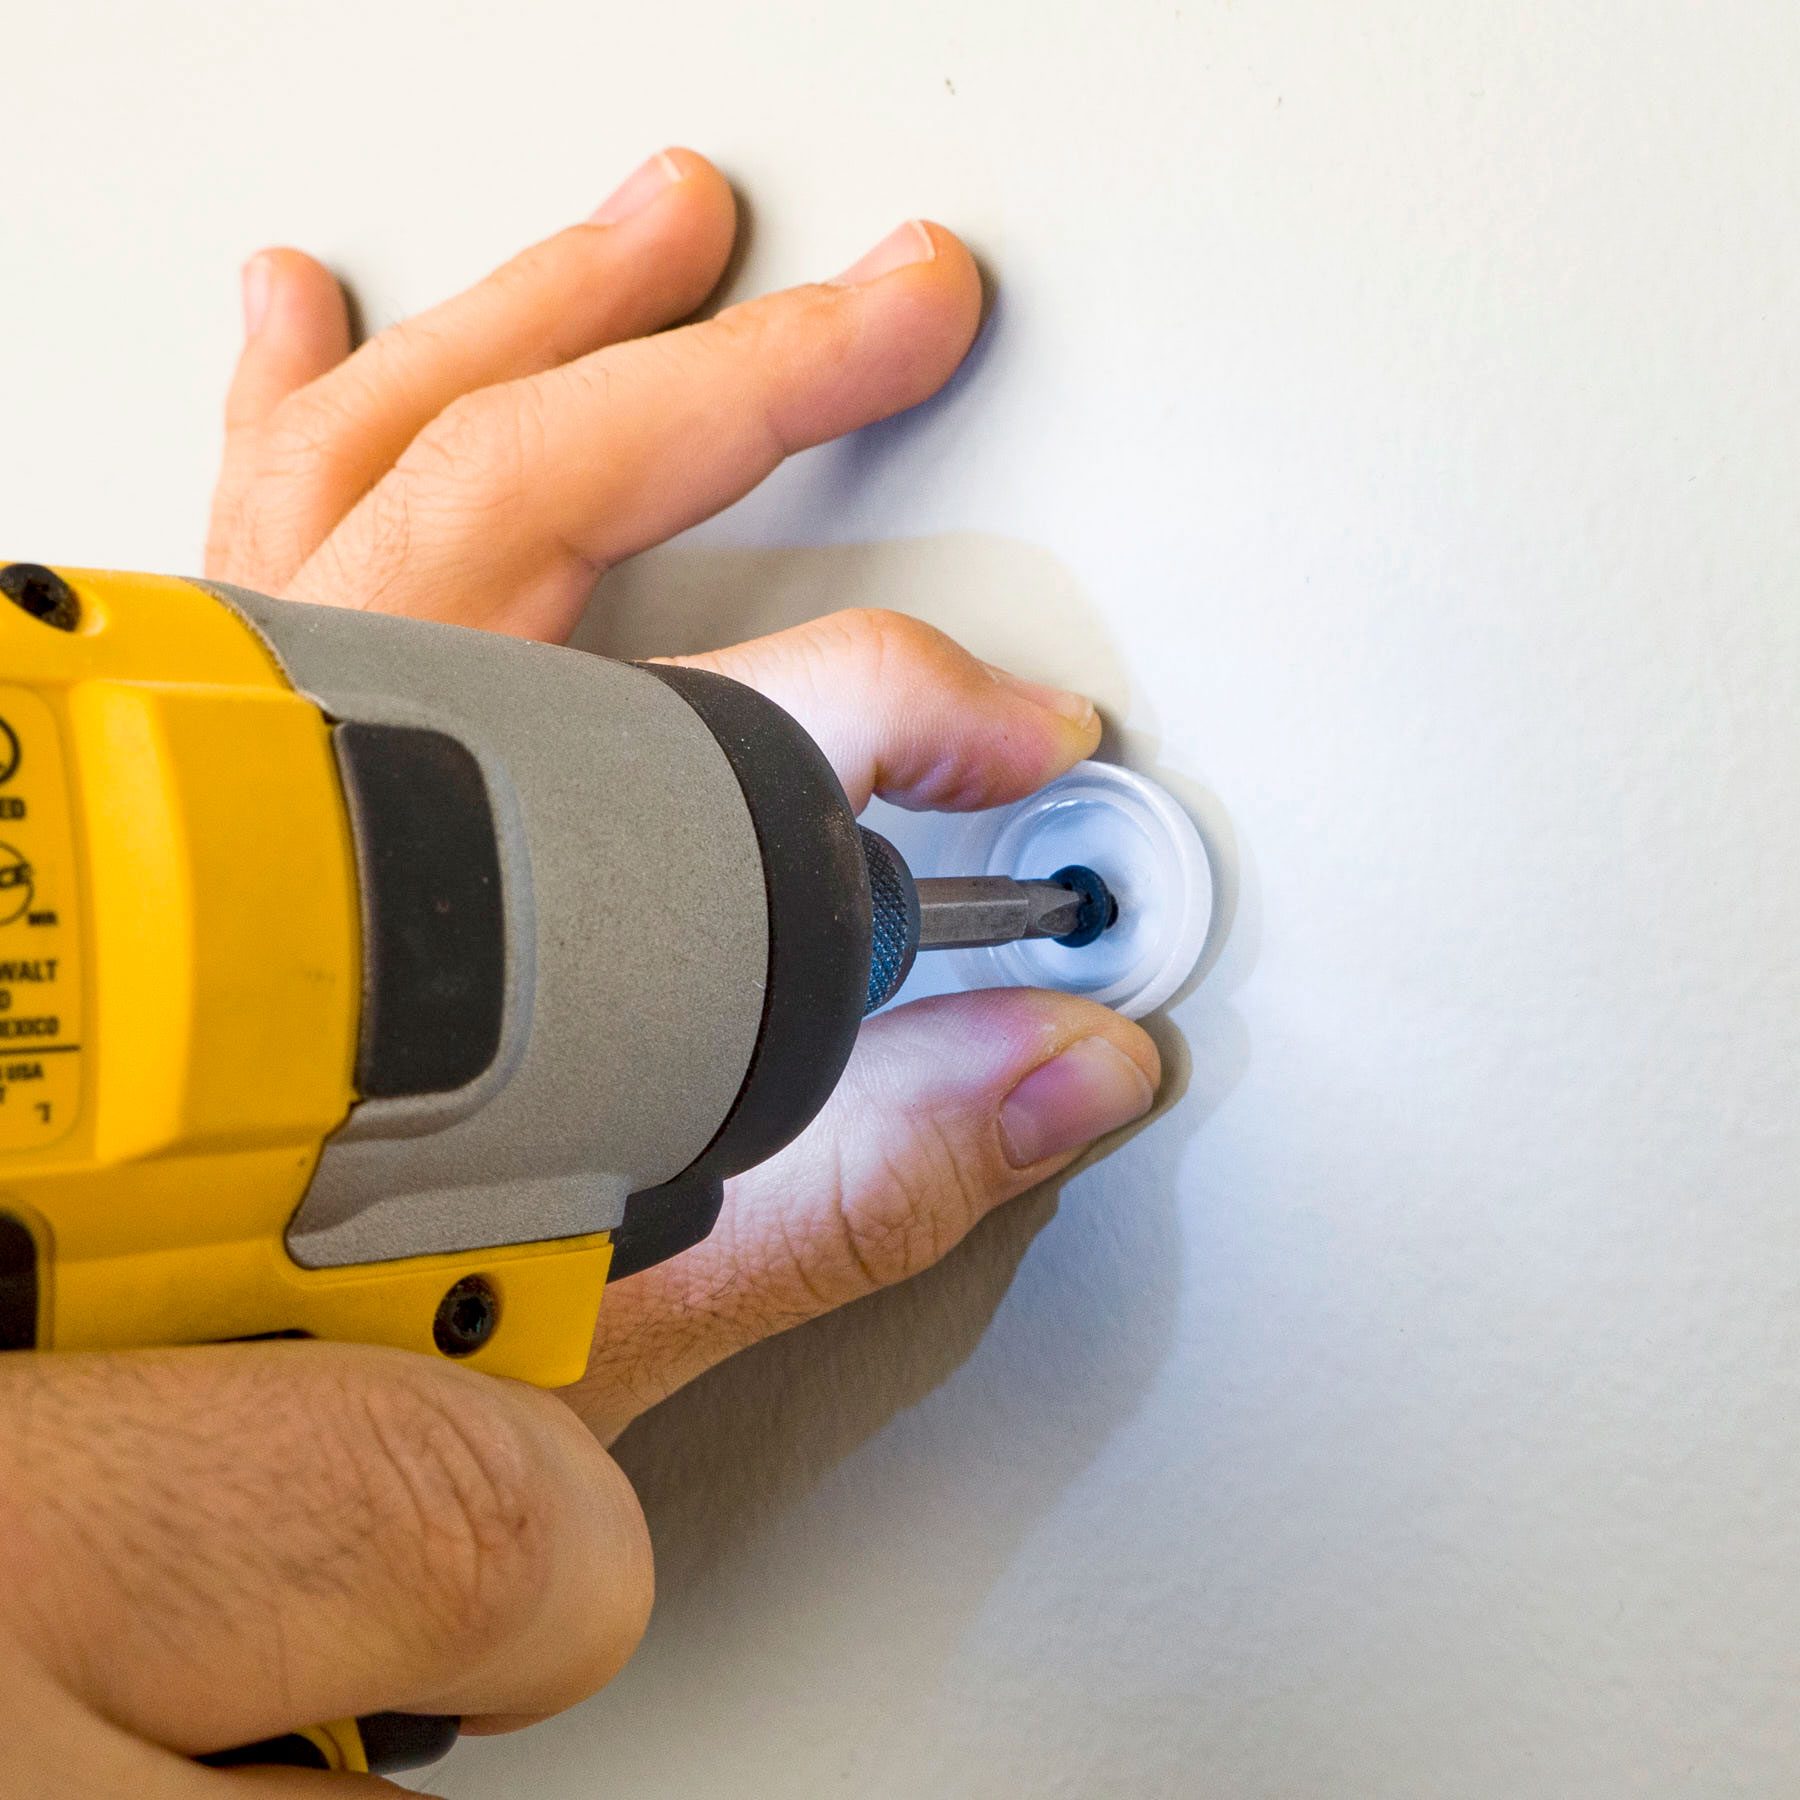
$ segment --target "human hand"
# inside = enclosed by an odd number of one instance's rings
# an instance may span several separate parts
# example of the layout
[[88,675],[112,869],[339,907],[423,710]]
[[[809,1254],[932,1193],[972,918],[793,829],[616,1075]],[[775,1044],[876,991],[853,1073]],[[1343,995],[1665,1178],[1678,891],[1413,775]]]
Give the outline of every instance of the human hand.
[[278,1736],[301,1724],[388,1710],[463,1715],[473,1730],[560,1710],[609,1680],[634,1649],[650,1610],[652,1558],[641,1512],[619,1467],[556,1397],[408,1352],[363,1346],[269,1342],[102,1355],[67,1353],[0,1356],[0,1792],[61,1800],[226,1800],[401,1793],[375,1777],[270,1770],[209,1771],[186,1757]]
[[[907,223],[836,280],[770,295],[674,330],[720,279],[735,231],[731,190],[703,157],[680,149],[651,158],[594,216],[530,250],[471,290],[351,352],[344,297],[326,269],[293,249],[264,252],[246,269],[247,340],[233,388],[207,571],[267,592],[560,640],[573,627],[600,572],[740,498],[790,454],[915,404],[944,384],[968,348],[979,320],[980,283],[968,251],[941,226]],[[607,1441],[643,1410],[736,1349],[910,1275],[938,1259],[988,1210],[1061,1169],[1093,1139],[1148,1109],[1160,1068],[1149,1037],[1108,1010],[1064,995],[1010,990],[923,1001],[869,1021],[834,1100],[794,1146],[730,1184],[721,1220],[703,1244],[608,1291],[588,1375],[565,1395]],[[692,660],[760,689],[794,714],[822,746],[858,808],[875,792],[912,808],[967,809],[1010,802],[1033,791],[1094,749],[1100,731],[1090,704],[993,671],[934,630],[899,615],[851,612]]]

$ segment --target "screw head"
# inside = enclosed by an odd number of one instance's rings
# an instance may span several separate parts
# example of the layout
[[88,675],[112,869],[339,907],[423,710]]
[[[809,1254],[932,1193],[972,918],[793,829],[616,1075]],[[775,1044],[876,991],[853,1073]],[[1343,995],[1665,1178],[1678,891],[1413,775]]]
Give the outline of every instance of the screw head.
[[487,1279],[479,1274],[462,1277],[450,1287],[439,1302],[433,1325],[434,1342],[441,1353],[453,1357],[468,1356],[481,1348],[490,1340],[499,1321],[500,1311],[499,1295]]
[[1116,923],[1119,913],[1118,900],[1102,877],[1084,865],[1069,865],[1055,872],[1049,879],[1056,885],[1073,890],[1083,897],[1075,927],[1054,941],[1066,947],[1080,948],[1091,944]]
[[72,632],[80,622],[81,606],[75,592],[58,572],[41,565],[15,562],[0,568],[0,594],[30,616],[55,629]]

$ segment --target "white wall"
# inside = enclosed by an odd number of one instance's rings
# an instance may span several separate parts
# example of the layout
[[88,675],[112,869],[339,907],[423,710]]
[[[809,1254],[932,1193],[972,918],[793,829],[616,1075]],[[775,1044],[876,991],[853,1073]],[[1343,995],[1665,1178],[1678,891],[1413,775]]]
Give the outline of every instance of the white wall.
[[1789,1795],[1800,1791],[1800,1102],[1800,601],[1800,12],[1784,0],[1363,0],[819,3],[139,5],[8,6],[0,255],[0,542],[13,557],[192,568],[244,251],[286,237],[334,257],[383,323],[589,206],[643,150],[689,140],[741,180],[753,210],[743,289],[833,270],[898,217],[926,211],[965,231],[1000,281],[994,320],[965,377],[921,415],[803,460],[722,525],[615,578],[622,643],[663,646],[854,600],[905,604],[1038,673],[1098,689],[1133,760],[1164,773],[1206,819],[1234,913],[1221,960],[1169,1020],[1172,1104],[1105,1162],[1015,1207],[927,1280],[742,1360],[627,1438],[661,1547],[662,1604],[644,1653],[609,1694],[526,1738],[460,1749],[438,1784],[456,1796],[1208,1796],[1229,1800]]

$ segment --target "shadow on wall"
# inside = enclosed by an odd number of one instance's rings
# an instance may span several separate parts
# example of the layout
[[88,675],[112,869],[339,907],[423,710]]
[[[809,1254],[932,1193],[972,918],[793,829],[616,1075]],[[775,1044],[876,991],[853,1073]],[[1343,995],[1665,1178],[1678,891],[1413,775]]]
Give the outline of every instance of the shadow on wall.
[[774,632],[846,607],[891,607],[934,623],[983,656],[1004,661],[1029,677],[1076,669],[1102,708],[1116,710],[1128,696],[1128,676],[1091,602],[1067,567],[1045,549],[989,533],[960,532],[862,543],[737,548],[682,542],[621,564],[603,579],[573,640],[579,646],[625,657],[688,654]]
[[[622,1438],[617,1453],[641,1493],[657,1543],[659,1607],[642,1663],[655,1664],[658,1643],[679,1644],[683,1667],[739,1655],[711,1608],[715,1594],[758,1543],[794,1527],[808,1495],[863,1446],[898,1460],[908,1517],[878,1521],[903,1537],[938,1517],[957,1542],[948,1600],[933,1592],[930,1633],[948,1650],[1028,1532],[1140,1401],[1169,1353],[1180,1293],[1179,1173],[1185,1145],[1244,1072],[1248,1040],[1229,1004],[1203,1008],[1195,1056],[1168,1018],[1149,1021],[1168,1074],[1156,1114],[1106,1151],[992,1216],[933,1271],[740,1356],[656,1409]],[[1113,715],[1144,710],[1094,608],[1068,570],[1043,550],[988,535],[962,534],[867,544],[779,549],[670,548],[613,572],[574,641],[616,655],[684,654],[779,629],[849,604],[894,607],[942,626],[979,654],[1030,677],[1080,686]],[[1237,847],[1217,801],[1156,764],[1155,734],[1132,730],[1102,751],[1167,783],[1196,813],[1215,864],[1219,903],[1203,966],[1213,965],[1239,911]],[[859,1554],[811,1603],[868,1606],[880,1576]],[[634,1671],[584,1714],[600,1718],[630,1702]],[[920,1405],[950,1382],[956,1397]],[[1208,988],[1223,1002],[1232,980]]]

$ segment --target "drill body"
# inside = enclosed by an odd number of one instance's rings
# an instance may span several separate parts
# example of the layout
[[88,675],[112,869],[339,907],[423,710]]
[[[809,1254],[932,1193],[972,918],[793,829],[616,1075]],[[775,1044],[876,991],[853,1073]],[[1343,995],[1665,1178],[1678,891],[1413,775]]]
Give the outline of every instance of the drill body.
[[[812,1120],[842,1074],[862,1018],[900,988],[917,950],[1048,938],[1079,948],[1110,927],[1118,906],[1095,871],[1074,865],[1041,882],[994,876],[916,882],[891,844],[860,828],[828,761],[793,718],[751,689],[696,669],[620,662],[450,625],[276,600],[222,584],[0,564],[0,1349],[111,1349],[309,1335],[402,1347],[548,1386],[573,1381],[585,1367],[604,1284],[677,1254],[711,1230],[726,1178],[771,1156]],[[386,1713],[310,1727],[201,1760],[392,1772],[436,1759],[456,1737],[456,1719]]]
[[712,1226],[724,1178],[763,1159],[805,1126],[842,1073],[866,1002],[872,940],[868,867],[850,807],[822,754],[781,709],[739,685],[693,670],[632,665],[447,625],[277,601],[221,585],[13,565],[0,573],[0,923],[0,1345],[93,1349],[301,1334],[400,1345],[550,1385],[581,1373],[604,1282],[684,1249]]

